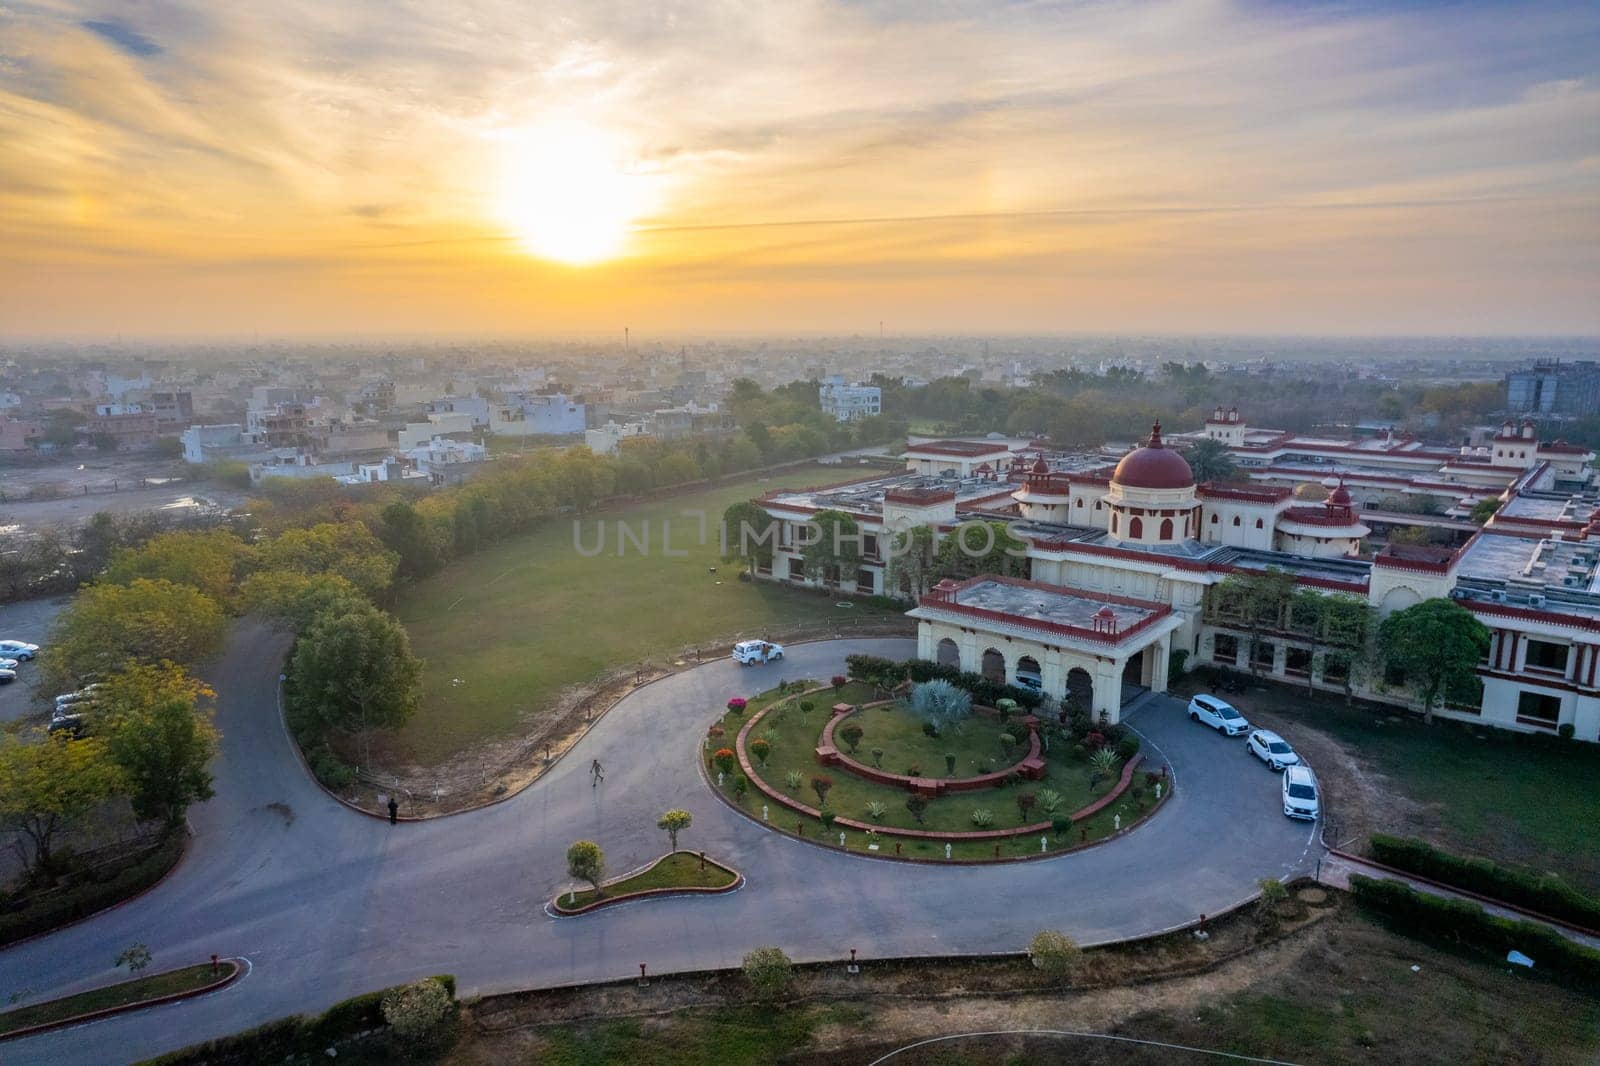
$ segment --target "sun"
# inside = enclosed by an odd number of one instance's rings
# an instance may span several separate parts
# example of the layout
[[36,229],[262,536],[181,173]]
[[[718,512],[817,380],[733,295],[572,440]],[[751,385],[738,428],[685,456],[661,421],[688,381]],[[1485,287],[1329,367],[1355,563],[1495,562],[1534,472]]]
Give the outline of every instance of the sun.
[[496,212],[524,250],[535,256],[572,265],[588,265],[618,257],[625,251],[633,222],[649,208],[652,197],[651,178],[628,167],[621,139],[596,126],[566,121],[523,130],[507,138]]

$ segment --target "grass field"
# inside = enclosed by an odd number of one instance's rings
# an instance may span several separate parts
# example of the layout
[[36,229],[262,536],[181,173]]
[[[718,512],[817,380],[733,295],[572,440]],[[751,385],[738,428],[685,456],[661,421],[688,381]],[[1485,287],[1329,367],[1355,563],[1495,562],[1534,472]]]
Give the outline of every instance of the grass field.
[[[676,852],[639,874],[606,885],[604,895],[608,897],[661,888],[708,887],[719,888],[732,884],[738,876],[709,860],[702,870],[699,856],[685,851]],[[570,894],[563,893],[558,899],[563,906],[580,907],[599,898],[600,894],[591,888]]]
[[[738,582],[738,566],[720,561],[716,528],[727,506],[774,488],[828,484],[871,473],[863,468],[818,465],[590,516],[576,522],[584,551],[593,552],[603,522],[605,550],[587,557],[576,548],[574,520],[562,520],[456,563],[406,593],[396,611],[410,632],[413,648],[425,660],[423,705],[395,740],[400,755],[424,764],[440,763],[482,739],[515,731],[524,716],[538,716],[564,687],[593,680],[613,669],[729,636],[755,636],[787,626],[884,616],[892,613],[864,602],[840,609],[832,598],[770,584]],[[643,554],[631,539],[619,556],[618,521],[649,541]],[[701,544],[699,519],[684,512],[704,513],[708,535]],[[663,533],[669,531],[671,556],[664,553]]]
[[220,974],[213,973],[211,965],[207,963],[127,981],[63,998],[0,1013],[0,1034],[27,1027],[56,1021],[82,1014],[201,988],[218,980],[229,972],[225,964]]

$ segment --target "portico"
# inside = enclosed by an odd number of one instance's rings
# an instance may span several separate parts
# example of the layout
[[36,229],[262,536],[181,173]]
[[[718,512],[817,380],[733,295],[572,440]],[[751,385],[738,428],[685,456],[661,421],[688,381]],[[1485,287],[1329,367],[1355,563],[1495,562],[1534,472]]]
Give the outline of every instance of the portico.
[[1171,634],[1182,626],[1183,618],[1164,604],[1008,578],[981,576],[964,582],[942,581],[908,614],[918,620],[918,656],[1016,685],[1019,673],[1038,675],[1045,695],[1060,702],[1089,692],[1087,709],[1096,717],[1119,721],[1124,672],[1137,658],[1139,683],[1157,692],[1167,689]]

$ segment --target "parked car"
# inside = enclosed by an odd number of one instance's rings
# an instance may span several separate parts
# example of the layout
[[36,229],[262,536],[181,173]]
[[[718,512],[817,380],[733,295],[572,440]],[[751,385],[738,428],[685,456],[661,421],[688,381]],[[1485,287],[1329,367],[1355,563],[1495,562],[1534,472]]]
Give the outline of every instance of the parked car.
[[12,658],[0,658],[0,669],[6,669],[15,671],[19,665],[19,660]]
[[1277,734],[1269,730],[1259,729],[1251,733],[1247,741],[1249,751],[1264,762],[1274,771],[1283,771],[1286,767],[1297,764],[1302,761],[1292,747]]
[[6,639],[8,640],[0,640],[0,655],[25,661],[32,660],[40,649],[39,645],[21,641]]
[[84,715],[77,713],[63,713],[59,712],[53,714],[48,729],[48,733],[69,732],[75,737],[83,736],[86,724]]
[[9,684],[17,679],[17,675],[15,669],[0,668],[0,684]]
[[1229,736],[1236,736],[1248,732],[1251,728],[1249,722],[1231,705],[1217,697],[1205,695],[1194,695],[1188,706],[1188,714],[1191,720],[1203,723]]
[[768,663],[782,660],[784,656],[784,648],[780,645],[761,640],[750,640],[737,643],[734,647],[732,655],[733,660],[743,665]]
[[1299,764],[1286,767],[1282,781],[1283,810],[1287,817],[1306,820],[1316,820],[1320,812],[1318,783],[1309,766]]
[[1042,694],[1043,690],[1042,679],[1038,674],[1018,673],[1015,683],[1018,687],[1027,689],[1033,692]]
[[53,701],[57,710],[83,702],[91,699],[96,690],[100,687],[98,683],[88,685],[74,691],[57,695]]

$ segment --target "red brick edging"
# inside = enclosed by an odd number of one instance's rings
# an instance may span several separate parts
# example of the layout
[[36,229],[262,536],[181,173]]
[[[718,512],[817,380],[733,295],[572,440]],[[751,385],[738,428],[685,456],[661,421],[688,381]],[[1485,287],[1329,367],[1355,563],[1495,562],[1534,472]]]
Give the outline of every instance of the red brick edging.
[[238,979],[244,973],[244,967],[231,958],[220,961],[233,969],[228,975],[206,985],[193,989],[118,1005],[13,1030],[0,1035],[0,1041],[23,1037],[131,1011],[196,997],[223,988]]
[[[950,842],[985,842],[1053,831],[1053,822],[1049,821],[1008,829],[968,831],[941,831],[885,827],[845,817],[835,817],[834,825],[882,836]],[[813,818],[820,817],[820,811],[786,795],[771,786],[755,772],[746,749],[746,741],[754,726],[768,713],[788,699],[775,702],[755,713],[744,724],[735,738],[735,750],[740,766],[746,777],[762,794],[791,810]],[[1106,794],[1068,817],[1074,823],[1087,819],[1118,799],[1129,787],[1132,777],[1143,757],[1142,751],[1126,762],[1116,786]],[[824,691],[824,686],[801,692],[789,698],[797,699]],[[873,855],[867,857],[888,858],[894,857]]]
[[[1028,751],[1015,763],[996,771],[960,778],[899,774],[866,765],[839,750],[834,741],[834,731],[839,724],[856,713],[857,708],[842,712],[835,711],[824,726],[818,744],[819,759],[826,765],[840,765],[857,776],[878,783],[902,788],[909,792],[931,791],[938,796],[953,792],[979,791],[996,786],[1014,772],[1027,779],[1036,779],[1044,774],[1041,742],[1034,719],[1030,716],[1023,720],[1035,723],[1028,726]],[[859,710],[881,707],[893,701],[877,701],[862,704]]]
[[[647,889],[599,898],[577,907],[569,908],[561,904],[561,898],[568,893],[560,893],[550,901],[551,913],[561,917],[575,917],[616,904],[641,899],[667,896],[721,894],[731,892],[743,886],[746,879],[742,873],[725,863],[706,857],[705,862],[733,875],[734,880],[725,886],[682,886]],[[638,868],[601,884],[615,884],[645,873],[674,854],[688,854],[700,857],[699,853],[680,850],[661,856]]]

